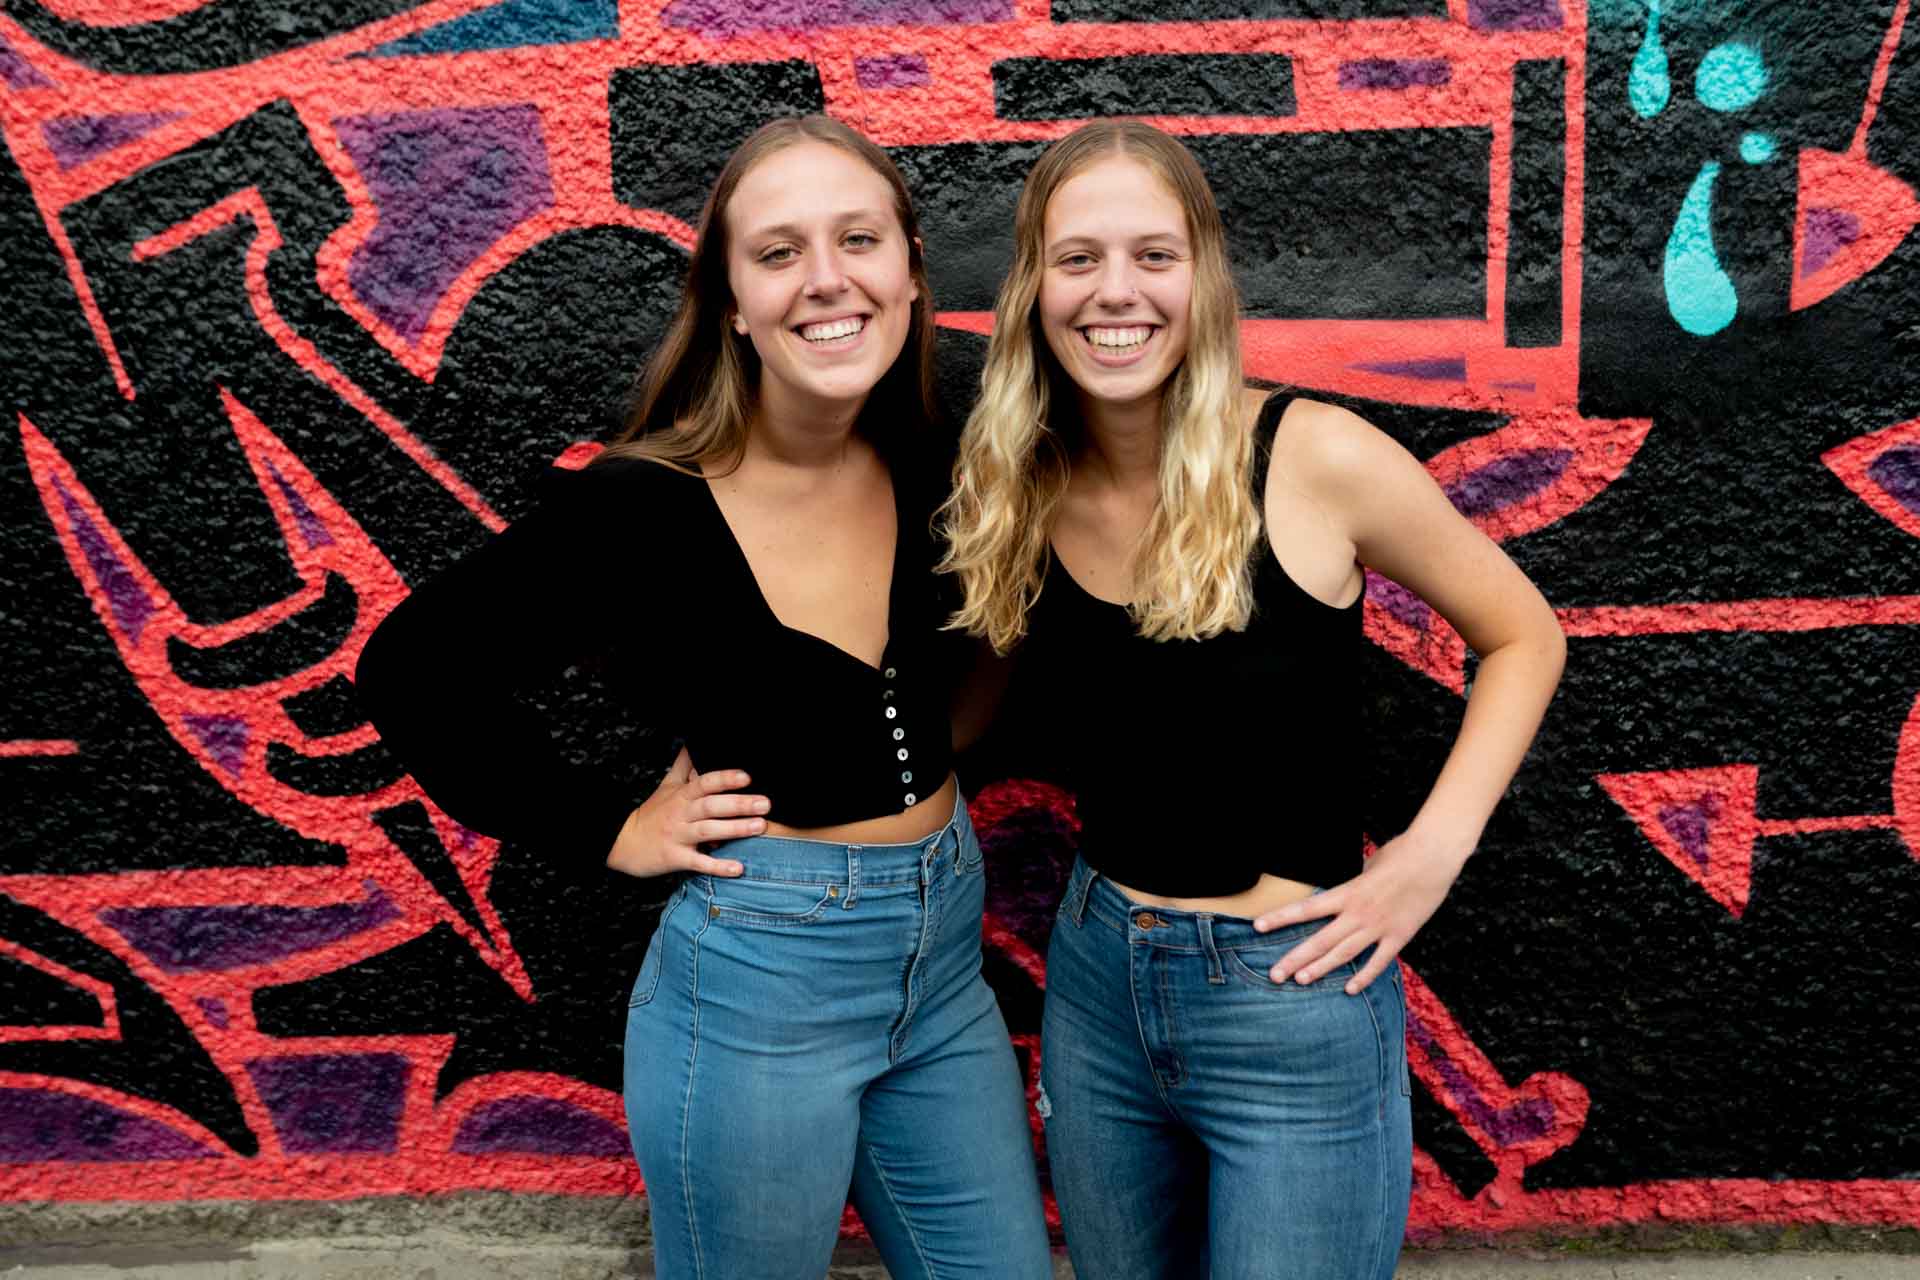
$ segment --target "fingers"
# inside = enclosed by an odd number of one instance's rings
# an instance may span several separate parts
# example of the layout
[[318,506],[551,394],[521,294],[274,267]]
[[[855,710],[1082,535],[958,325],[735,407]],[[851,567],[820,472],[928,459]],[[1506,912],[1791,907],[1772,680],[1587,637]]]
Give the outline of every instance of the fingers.
[[682,745],[663,779],[663,784],[684,785],[694,776],[690,755],[686,748]]
[[725,791],[735,791],[750,784],[749,774],[739,770],[717,770],[697,775],[691,780],[702,795],[710,795]]
[[1282,926],[1335,915],[1342,909],[1346,900],[1345,886],[1341,886],[1274,909],[1256,917],[1253,923],[1256,932],[1266,932]]
[[1397,954],[1399,947],[1391,947],[1383,938],[1364,967],[1346,983],[1345,991],[1351,995],[1357,994],[1385,972]]
[[1272,980],[1279,983],[1297,975],[1300,982],[1312,981],[1305,971],[1317,965],[1317,972],[1324,972],[1328,966],[1322,962],[1333,949],[1357,930],[1356,922],[1335,920],[1317,930],[1286,953],[1269,971]]
[[1325,974],[1345,964],[1375,940],[1375,935],[1364,929],[1356,928],[1337,939],[1317,958],[1311,959],[1295,969],[1295,981],[1302,985],[1310,984]]
[[696,873],[729,878],[740,876],[744,871],[743,865],[735,861],[715,858],[701,853],[690,852],[685,865],[685,869]]
[[689,803],[686,810],[686,818],[689,822],[701,819],[751,817],[766,814],[771,806],[765,796],[726,792],[703,796]]
[[689,845],[711,844],[761,834],[766,829],[764,820],[757,818],[728,819],[712,819],[689,822],[685,828],[685,843]]

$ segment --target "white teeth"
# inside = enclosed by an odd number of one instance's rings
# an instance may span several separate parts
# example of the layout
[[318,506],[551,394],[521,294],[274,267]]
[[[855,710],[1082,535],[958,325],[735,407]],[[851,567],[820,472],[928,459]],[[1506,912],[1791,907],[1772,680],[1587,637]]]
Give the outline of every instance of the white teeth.
[[798,333],[808,342],[823,342],[835,340],[857,334],[864,329],[866,321],[861,317],[852,317],[841,320],[801,326]]
[[1122,352],[1142,346],[1147,342],[1153,331],[1149,325],[1128,327],[1088,327],[1084,331],[1092,345]]

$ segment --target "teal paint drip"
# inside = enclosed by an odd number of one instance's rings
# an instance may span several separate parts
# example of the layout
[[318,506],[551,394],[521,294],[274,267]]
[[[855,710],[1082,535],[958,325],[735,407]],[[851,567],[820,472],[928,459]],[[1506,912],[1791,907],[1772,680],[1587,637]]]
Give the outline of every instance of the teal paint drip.
[[1645,120],[1659,114],[1668,104],[1671,92],[1671,81],[1667,54],[1659,35],[1660,0],[1648,0],[1648,15],[1646,35],[1632,62],[1629,80],[1629,102],[1636,114]]
[[1732,112],[1751,106],[1766,90],[1769,77],[1763,56],[1756,47],[1742,42],[1727,42],[1715,47],[1704,56],[1696,73],[1694,92],[1702,104],[1717,112]]
[[1743,159],[1750,164],[1761,164],[1772,160],[1777,153],[1776,140],[1769,134],[1758,132],[1749,132],[1742,137],[1740,152]]
[[1704,163],[1686,198],[1666,246],[1663,276],[1668,308],[1676,322],[1690,334],[1705,337],[1721,331],[1736,317],[1738,302],[1735,286],[1719,263],[1712,236],[1713,188],[1722,168],[1718,162]]

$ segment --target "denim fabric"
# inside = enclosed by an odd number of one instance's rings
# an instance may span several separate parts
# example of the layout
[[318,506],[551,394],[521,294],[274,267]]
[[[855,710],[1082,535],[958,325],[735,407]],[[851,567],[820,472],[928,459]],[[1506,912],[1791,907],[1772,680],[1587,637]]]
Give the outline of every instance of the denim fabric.
[[1411,1196],[1411,1135],[1404,997],[1397,963],[1355,997],[1342,989],[1370,951],[1307,985],[1271,983],[1266,970],[1323,921],[1257,934],[1248,919],[1140,906],[1077,862],[1049,944],[1042,1056],[1043,1107],[1050,1168],[1075,1273],[1083,1280],[1266,1280],[1392,1280]]
[[1052,1273],[1023,1088],[998,1004],[981,976],[982,854],[962,803],[941,833],[910,844],[852,846],[792,838],[754,837],[728,843],[724,853],[747,868],[740,879],[692,876],[670,897],[634,987],[625,1040],[625,1102],[633,1146],[649,1192],[656,1272],[664,1280],[816,1280],[825,1275],[850,1195],[893,1277],[1037,1280]]

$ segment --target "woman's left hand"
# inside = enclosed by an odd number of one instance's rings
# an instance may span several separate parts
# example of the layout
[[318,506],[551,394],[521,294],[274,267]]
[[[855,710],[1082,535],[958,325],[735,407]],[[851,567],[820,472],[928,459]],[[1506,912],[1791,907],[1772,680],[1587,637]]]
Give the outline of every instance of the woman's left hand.
[[1371,944],[1376,948],[1363,968],[1345,984],[1347,994],[1357,994],[1382,973],[1440,905],[1464,864],[1465,854],[1454,855],[1409,831],[1379,847],[1356,878],[1323,892],[1262,914],[1253,921],[1257,932],[1328,916],[1333,918],[1281,958],[1268,973],[1276,984],[1291,976],[1303,986],[1354,957]]

